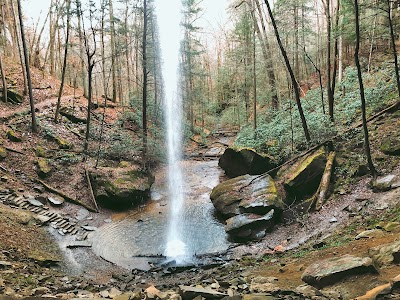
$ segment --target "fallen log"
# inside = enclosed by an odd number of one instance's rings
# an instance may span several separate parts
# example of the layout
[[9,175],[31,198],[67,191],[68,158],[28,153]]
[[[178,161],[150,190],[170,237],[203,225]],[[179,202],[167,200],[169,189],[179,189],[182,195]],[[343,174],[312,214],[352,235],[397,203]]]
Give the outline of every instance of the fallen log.
[[8,151],[22,155],[26,155],[26,154],[18,150],[12,148],[6,147],[3,148],[6,149]]
[[310,204],[309,210],[314,209],[318,211],[321,209],[327,198],[331,179],[333,172],[333,168],[336,156],[336,152],[330,152],[327,161],[323,175],[321,179],[320,184],[316,192],[312,198],[312,200]]
[[97,212],[99,212],[99,210],[96,199],[95,198],[93,189],[89,175],[87,168],[85,166],[85,174],[89,189],[92,201],[96,208]]
[[98,212],[98,211],[76,199],[74,199],[66,195],[61,191],[53,187],[52,187],[43,181],[39,179],[36,179],[36,181],[42,185],[46,190],[63,198],[68,202],[78,205],[79,205],[87,209],[88,211],[93,212]]

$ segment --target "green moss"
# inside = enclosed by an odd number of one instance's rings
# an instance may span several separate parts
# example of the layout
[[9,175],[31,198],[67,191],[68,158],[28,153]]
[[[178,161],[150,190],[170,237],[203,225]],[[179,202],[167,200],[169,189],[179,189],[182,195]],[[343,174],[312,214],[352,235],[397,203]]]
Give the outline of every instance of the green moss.
[[2,160],[6,158],[7,156],[7,150],[5,148],[1,147],[0,148],[0,160]]
[[290,182],[294,180],[297,177],[313,162],[326,156],[325,149],[322,147],[309,156],[303,161],[301,163],[294,171],[286,182]]
[[39,177],[44,178],[48,176],[52,170],[51,167],[48,162],[47,159],[43,158],[38,158],[37,163],[37,172],[39,176]]
[[62,139],[58,137],[55,137],[55,140],[58,145],[60,149],[71,149],[72,147],[72,145],[67,142],[68,141]]
[[119,168],[127,168],[131,166],[131,164],[129,162],[125,161],[121,161],[118,165]]
[[400,155],[400,137],[396,136],[392,137],[389,137],[383,140],[381,145],[380,150],[384,153],[390,155]]
[[43,158],[47,156],[46,151],[43,147],[39,146],[37,146],[35,150],[36,156],[39,157],[43,157]]
[[10,141],[15,142],[21,142],[22,140],[21,138],[17,136],[15,132],[13,130],[9,130],[8,132],[7,130],[7,137]]

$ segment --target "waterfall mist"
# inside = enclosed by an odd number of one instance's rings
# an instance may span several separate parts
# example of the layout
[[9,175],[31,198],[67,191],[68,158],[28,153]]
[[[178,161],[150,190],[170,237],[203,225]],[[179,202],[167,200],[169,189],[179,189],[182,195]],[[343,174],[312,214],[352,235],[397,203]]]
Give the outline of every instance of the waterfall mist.
[[168,182],[170,213],[165,250],[164,255],[170,260],[175,260],[178,264],[184,262],[189,256],[187,246],[183,240],[182,211],[184,200],[184,185],[182,171],[180,164],[182,149],[182,100],[178,91],[180,45],[182,38],[182,30],[180,25],[181,19],[181,0],[156,0],[156,7],[160,36],[160,43],[162,59],[163,63],[162,70],[164,81],[164,89],[165,95],[164,104],[165,118],[166,122],[168,161]]

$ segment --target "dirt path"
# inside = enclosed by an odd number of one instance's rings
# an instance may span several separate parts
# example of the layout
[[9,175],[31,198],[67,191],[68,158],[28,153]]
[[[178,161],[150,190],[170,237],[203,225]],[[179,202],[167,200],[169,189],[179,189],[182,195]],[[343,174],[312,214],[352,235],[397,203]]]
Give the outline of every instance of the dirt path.
[[[15,109],[10,109],[4,110],[0,112],[0,118],[4,120],[8,119],[17,114],[25,113],[29,113],[30,111],[30,106],[29,101],[25,101],[20,105],[15,107]],[[54,98],[49,98],[41,102],[37,103],[35,103],[35,109],[39,109],[40,110],[45,107],[57,103],[58,97],[52,97]],[[61,96],[61,103],[65,102],[73,98],[75,96],[71,95]]]

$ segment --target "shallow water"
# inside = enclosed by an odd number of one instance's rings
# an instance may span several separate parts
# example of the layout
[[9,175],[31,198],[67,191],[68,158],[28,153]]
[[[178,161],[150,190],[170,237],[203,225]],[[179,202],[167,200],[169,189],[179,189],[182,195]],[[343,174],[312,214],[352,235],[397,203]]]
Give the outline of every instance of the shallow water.
[[[167,194],[167,185],[165,175],[166,169],[161,169],[156,175],[156,182],[152,189],[152,199],[146,206],[123,215],[114,215],[112,223],[102,226],[90,237],[93,242],[92,250],[99,256],[119,266],[129,269],[148,269],[148,259],[142,256],[155,256],[163,254],[165,250],[168,225],[169,206]],[[182,240],[187,245],[187,254],[198,255],[223,251],[227,249],[229,245],[223,226],[214,216],[214,208],[209,198],[212,188],[218,184],[221,173],[216,161],[183,161],[182,166],[186,184],[186,195],[183,209]]]

